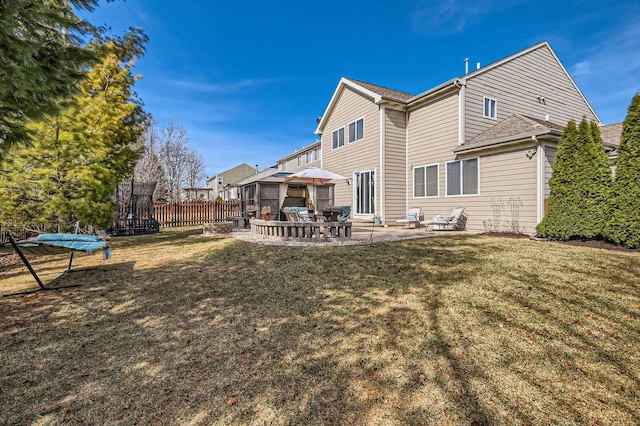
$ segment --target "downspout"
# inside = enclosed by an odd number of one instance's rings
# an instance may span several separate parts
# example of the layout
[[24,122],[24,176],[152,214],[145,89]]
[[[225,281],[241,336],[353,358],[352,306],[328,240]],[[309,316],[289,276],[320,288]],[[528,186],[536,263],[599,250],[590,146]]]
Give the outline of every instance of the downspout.
[[465,124],[466,116],[466,78],[461,80],[456,80],[455,84],[459,89],[459,95],[458,118],[459,122],[458,131],[458,141],[459,145],[463,145],[465,142],[466,122]]
[[406,110],[405,115],[405,211],[408,211],[409,205],[410,194],[413,190],[413,177],[412,175],[413,171],[409,169],[409,165],[411,164],[409,160],[409,120],[410,112]]
[[[377,173],[380,178],[380,214],[379,216],[382,223],[386,224],[385,192],[386,181],[385,158],[385,128],[386,130],[385,121],[386,109],[383,104],[380,108],[380,169]],[[374,213],[374,221],[375,219],[375,211]]]
[[537,195],[536,218],[536,224],[540,223],[544,215],[545,182],[546,178],[545,161],[546,156],[545,155],[544,146],[534,134],[531,139],[536,142],[537,164],[536,163],[537,175]]

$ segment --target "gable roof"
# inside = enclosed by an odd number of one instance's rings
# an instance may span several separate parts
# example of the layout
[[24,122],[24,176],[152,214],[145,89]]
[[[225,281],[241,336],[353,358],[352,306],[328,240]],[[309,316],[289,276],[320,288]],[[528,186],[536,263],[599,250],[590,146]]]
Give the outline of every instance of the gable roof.
[[564,128],[565,127],[558,124],[518,114],[514,114],[483,132],[466,143],[455,148],[453,152],[458,153],[474,151],[522,142],[544,136],[560,137]]
[[225,170],[213,176],[210,177],[205,181],[208,182],[215,180],[218,176],[223,175],[241,168],[248,168],[254,170],[255,170],[255,168],[246,163],[243,163]]
[[386,100],[397,104],[409,106],[414,104],[418,104],[439,94],[456,88],[465,80],[471,79],[540,48],[546,48],[560,67],[570,83],[585,103],[600,125],[602,122],[597,114],[546,40],[529,47],[520,51],[473,71],[445,82],[426,91],[414,96],[408,93],[399,91],[349,78],[342,77],[324,113],[318,123],[315,134],[321,134],[329,113],[335,105],[340,94],[345,87],[349,87],[373,99],[374,103],[379,104]]
[[379,95],[384,98],[403,102],[413,98],[414,95],[404,92],[365,82],[349,78],[346,79],[349,80]]
[[400,104],[406,104],[408,100],[414,96],[411,94],[368,83],[353,79],[342,77],[328,105],[318,123],[317,129],[314,133],[318,135],[322,133],[330,112],[334,107],[343,90],[348,87],[371,98],[374,103],[379,104],[385,101]]

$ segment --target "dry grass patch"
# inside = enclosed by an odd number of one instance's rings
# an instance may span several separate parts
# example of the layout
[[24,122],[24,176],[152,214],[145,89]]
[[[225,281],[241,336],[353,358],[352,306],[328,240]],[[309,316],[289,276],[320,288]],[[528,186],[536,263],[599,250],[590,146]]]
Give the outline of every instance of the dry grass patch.
[[[98,270],[69,275],[65,283],[83,283],[81,287],[0,300],[0,374],[0,424],[382,424],[640,424],[640,335],[640,256],[570,246],[477,236],[384,243],[376,247],[284,247],[256,245],[227,238],[204,238],[194,229],[182,229],[149,236],[115,239],[113,259],[102,263],[95,256],[82,259],[90,264],[100,263]],[[1,291],[31,284],[23,269],[12,267],[2,273]],[[39,264],[45,267],[64,266],[64,259]]]

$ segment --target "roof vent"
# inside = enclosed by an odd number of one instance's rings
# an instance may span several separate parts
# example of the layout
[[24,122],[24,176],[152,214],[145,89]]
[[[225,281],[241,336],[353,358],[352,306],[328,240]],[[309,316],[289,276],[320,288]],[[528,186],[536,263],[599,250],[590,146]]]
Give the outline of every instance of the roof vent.
[[465,61],[465,74],[468,74],[469,70],[469,62],[470,58],[465,58],[464,63]]
[[549,114],[546,114],[545,117],[545,121],[548,121],[546,122],[550,121],[550,117]]
[[477,68],[475,69],[480,69],[481,65],[480,66],[480,62],[477,62]]

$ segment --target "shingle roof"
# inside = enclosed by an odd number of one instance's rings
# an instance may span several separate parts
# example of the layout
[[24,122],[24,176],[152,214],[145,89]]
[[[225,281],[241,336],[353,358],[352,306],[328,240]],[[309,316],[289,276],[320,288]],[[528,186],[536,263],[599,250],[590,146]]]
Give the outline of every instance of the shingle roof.
[[414,95],[404,92],[391,89],[381,86],[368,83],[350,78],[346,78],[349,80],[369,90],[386,98],[405,102],[414,97]]
[[537,119],[518,114],[514,114],[478,135],[464,144],[464,146],[469,146],[482,144],[493,141],[497,143],[503,140],[507,140],[512,137],[521,137],[529,135],[538,135],[546,133],[561,133],[565,127],[552,122]]
[[621,141],[623,123],[622,122],[600,127],[601,134],[603,141],[604,145],[611,148],[617,148]]

